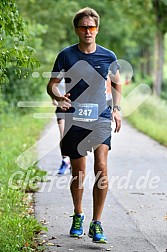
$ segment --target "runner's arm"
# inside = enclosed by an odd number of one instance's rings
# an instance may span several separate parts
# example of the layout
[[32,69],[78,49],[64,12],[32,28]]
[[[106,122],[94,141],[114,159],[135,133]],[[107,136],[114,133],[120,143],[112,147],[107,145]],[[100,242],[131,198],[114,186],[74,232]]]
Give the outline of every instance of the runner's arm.
[[[122,89],[120,77],[118,69],[116,73],[114,76],[110,77],[111,83],[112,96],[113,102],[113,107],[116,106],[120,106],[121,97]],[[116,125],[114,132],[119,132],[121,127],[121,117],[118,110],[116,109],[114,109],[112,113],[112,120],[115,121]]]
[[61,93],[59,91],[58,86],[61,81],[60,79],[56,78],[51,78],[48,83],[47,88],[47,92],[50,96],[53,99],[51,100],[56,100],[58,102],[58,106],[65,110],[69,108],[70,106],[71,108],[71,102],[69,98],[67,98],[71,95],[69,94],[61,95]]

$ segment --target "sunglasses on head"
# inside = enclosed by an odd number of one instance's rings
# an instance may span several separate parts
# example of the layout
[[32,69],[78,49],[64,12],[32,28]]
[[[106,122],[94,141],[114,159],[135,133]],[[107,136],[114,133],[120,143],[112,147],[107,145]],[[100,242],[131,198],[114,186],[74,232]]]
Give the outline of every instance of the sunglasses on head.
[[87,32],[88,29],[91,33],[92,32],[95,31],[97,27],[98,26],[79,26],[76,28],[83,32]]

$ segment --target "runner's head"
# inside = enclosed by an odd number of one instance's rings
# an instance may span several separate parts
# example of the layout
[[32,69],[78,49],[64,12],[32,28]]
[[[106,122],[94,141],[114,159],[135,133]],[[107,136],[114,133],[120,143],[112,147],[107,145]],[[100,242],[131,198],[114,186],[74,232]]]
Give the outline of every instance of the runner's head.
[[78,24],[81,19],[85,17],[90,17],[94,19],[96,26],[98,29],[100,22],[100,18],[98,14],[94,9],[87,7],[84,8],[79,10],[75,15],[73,21],[74,28],[78,28]]

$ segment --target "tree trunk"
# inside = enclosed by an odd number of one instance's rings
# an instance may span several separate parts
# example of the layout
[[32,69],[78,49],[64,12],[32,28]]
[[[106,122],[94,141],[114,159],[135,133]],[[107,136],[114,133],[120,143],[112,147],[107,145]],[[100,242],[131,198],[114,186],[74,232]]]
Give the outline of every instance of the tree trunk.
[[155,13],[156,23],[155,41],[154,52],[154,64],[153,83],[153,94],[160,96],[161,91],[162,87],[163,73],[164,53],[163,43],[164,41],[164,34],[165,34],[163,30],[163,19],[162,10],[164,10],[164,9],[161,2],[158,0],[152,0]]
[[148,46],[149,45],[145,45],[142,49],[141,47],[140,54],[140,68],[141,76],[144,80],[144,78],[151,75],[152,74],[151,69],[151,63],[150,54],[150,50]]
[[151,76],[152,72],[151,57],[150,53],[150,49],[147,45],[147,49],[145,51],[146,67],[146,74],[147,76]]
[[162,87],[163,73],[164,53],[163,43],[164,39],[164,36],[162,32],[158,29],[155,35],[155,41],[154,58],[154,69],[153,90],[153,94],[160,96],[161,91]]

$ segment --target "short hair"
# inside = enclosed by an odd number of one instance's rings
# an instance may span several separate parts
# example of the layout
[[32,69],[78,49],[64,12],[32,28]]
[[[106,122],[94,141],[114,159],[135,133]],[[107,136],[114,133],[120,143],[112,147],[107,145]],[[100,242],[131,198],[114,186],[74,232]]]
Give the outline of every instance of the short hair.
[[99,27],[100,22],[100,18],[98,14],[94,9],[87,7],[80,9],[75,15],[73,20],[73,24],[76,29],[78,26],[79,20],[83,18],[84,17],[92,17],[94,20],[97,27]]

